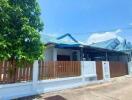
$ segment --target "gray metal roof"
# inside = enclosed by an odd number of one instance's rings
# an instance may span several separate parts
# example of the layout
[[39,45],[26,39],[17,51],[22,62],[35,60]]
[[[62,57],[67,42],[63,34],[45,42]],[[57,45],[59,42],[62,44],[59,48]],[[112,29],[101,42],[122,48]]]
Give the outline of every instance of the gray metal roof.
[[91,46],[101,48],[113,50],[120,44],[120,41],[118,39],[114,38],[115,39],[112,39],[105,41],[100,42],[89,45]]
[[[54,44],[59,44],[57,45],[61,44],[62,46],[62,44],[67,45],[82,45],[70,35],[65,35],[62,37],[58,37],[60,38],[52,36],[43,34],[42,36],[41,34],[41,41],[45,44],[53,43]],[[67,37],[68,37],[68,38],[67,39]]]
[[132,50],[132,44],[131,43],[126,41],[125,39],[123,42],[118,45],[115,49],[115,50],[120,51],[125,51]]
[[119,41],[117,38],[113,38],[115,39],[112,39],[105,41],[92,44],[89,46],[96,47],[106,49],[118,51],[125,51],[132,50],[132,45],[129,41],[128,43],[125,39],[123,42]]
[[61,37],[56,37],[44,34],[42,35],[41,36],[41,41],[45,44],[54,44],[59,46],[59,45],[63,47],[63,46],[72,47],[76,47],[83,46],[81,45],[86,46],[88,46],[92,48],[93,46],[93,48],[97,48],[107,50],[105,49],[109,50],[118,51],[124,52],[122,51],[132,50],[132,45],[129,41],[128,43],[125,39],[123,42],[121,42],[116,38],[105,41],[100,42],[89,45],[87,45],[84,43],[85,45],[82,45],[84,44],[79,42],[77,40],[69,34],[62,35]]

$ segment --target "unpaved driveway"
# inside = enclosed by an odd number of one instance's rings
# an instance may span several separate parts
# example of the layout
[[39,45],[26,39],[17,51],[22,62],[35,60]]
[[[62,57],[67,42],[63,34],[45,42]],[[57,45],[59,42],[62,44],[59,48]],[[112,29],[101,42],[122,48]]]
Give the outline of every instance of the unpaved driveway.
[[21,100],[132,100],[132,77],[126,76],[118,78],[116,78],[112,79],[111,81],[106,83],[100,84],[89,86],[85,86],[78,88],[74,89],[70,89],[62,91],[55,92],[43,94],[39,96],[32,98],[28,98],[24,99],[24,98]]

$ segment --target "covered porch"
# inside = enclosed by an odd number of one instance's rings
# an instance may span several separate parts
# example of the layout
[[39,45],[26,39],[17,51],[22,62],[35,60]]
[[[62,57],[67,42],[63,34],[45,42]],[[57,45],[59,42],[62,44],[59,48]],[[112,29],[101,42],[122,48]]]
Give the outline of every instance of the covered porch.
[[101,48],[97,48],[89,46],[84,46],[82,49],[83,60],[88,61],[107,61],[122,62],[128,62],[128,55],[122,52],[111,50]]
[[57,44],[55,45],[49,46],[46,51],[45,54],[45,60],[48,61],[108,61],[123,62],[128,62],[128,55],[122,52],[115,51],[106,49],[91,47],[92,46],[76,45],[71,45]]

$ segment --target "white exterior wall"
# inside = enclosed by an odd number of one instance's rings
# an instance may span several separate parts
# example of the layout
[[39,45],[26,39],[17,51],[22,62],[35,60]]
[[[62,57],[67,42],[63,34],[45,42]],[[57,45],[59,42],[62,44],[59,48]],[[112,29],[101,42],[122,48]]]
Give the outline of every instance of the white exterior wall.
[[60,49],[52,47],[47,47],[45,51],[44,56],[45,59],[43,60],[48,61],[57,61],[57,55],[66,55],[70,56],[70,60],[72,60],[72,53],[73,51],[77,51],[77,56],[78,58],[76,59],[80,60],[80,51],[79,50],[65,49]]
[[53,61],[53,51],[54,47],[47,47],[44,54],[44,60],[47,61]]
[[53,48],[53,61],[57,61],[57,49],[55,48]]

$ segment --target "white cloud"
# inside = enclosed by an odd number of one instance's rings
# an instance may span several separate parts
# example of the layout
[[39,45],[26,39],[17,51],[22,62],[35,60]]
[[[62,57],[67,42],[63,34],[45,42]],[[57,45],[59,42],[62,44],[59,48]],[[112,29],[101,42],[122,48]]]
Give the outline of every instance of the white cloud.
[[120,30],[119,28],[118,30],[111,32],[98,33],[94,33],[88,38],[87,43],[88,44],[90,44],[95,43],[108,40],[114,38],[118,38],[121,42],[122,40],[122,39],[119,35],[118,37],[118,33],[122,32],[121,28]]

